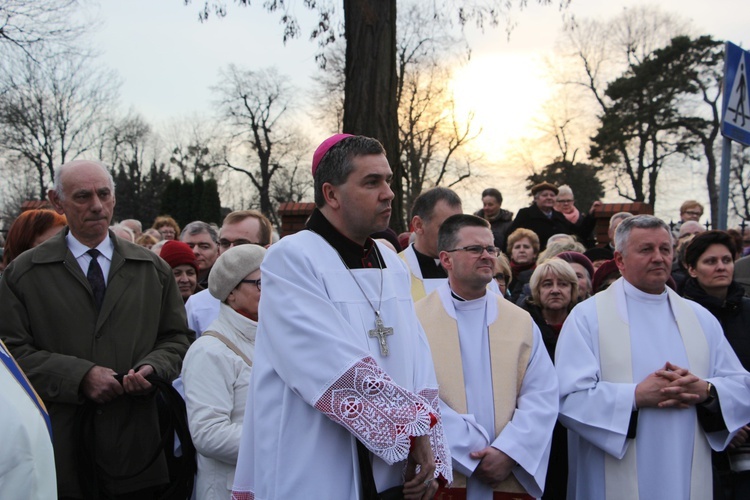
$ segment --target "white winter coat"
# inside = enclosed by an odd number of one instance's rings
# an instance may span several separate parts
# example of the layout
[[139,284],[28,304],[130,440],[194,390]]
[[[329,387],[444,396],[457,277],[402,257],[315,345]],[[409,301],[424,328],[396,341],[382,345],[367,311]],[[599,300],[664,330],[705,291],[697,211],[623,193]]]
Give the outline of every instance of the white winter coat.
[[[218,499],[226,500],[231,494],[241,435],[251,368],[236,354],[216,337],[201,336],[190,347],[184,360],[182,372],[190,433],[197,452],[198,470],[195,491],[197,500]],[[207,331],[216,331],[228,338],[252,361],[254,354],[257,323],[239,314],[222,302],[218,318],[208,326]]]

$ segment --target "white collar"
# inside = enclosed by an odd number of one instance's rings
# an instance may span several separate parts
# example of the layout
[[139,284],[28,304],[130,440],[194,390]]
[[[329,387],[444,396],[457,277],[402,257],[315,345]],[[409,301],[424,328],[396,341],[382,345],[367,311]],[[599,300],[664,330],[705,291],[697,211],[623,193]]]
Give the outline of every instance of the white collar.
[[[87,253],[90,248],[82,243],[73,236],[72,232],[68,231],[66,238],[66,244],[76,260]],[[110,261],[112,261],[114,246],[112,241],[108,233],[106,238],[95,247],[100,253]]]

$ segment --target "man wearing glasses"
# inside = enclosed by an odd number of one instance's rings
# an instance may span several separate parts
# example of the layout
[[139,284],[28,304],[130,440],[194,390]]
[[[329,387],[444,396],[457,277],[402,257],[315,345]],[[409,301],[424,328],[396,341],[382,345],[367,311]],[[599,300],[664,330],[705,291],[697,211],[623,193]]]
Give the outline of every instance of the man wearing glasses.
[[496,294],[487,291],[487,285],[493,278],[499,248],[493,245],[493,235],[487,220],[471,215],[455,215],[448,218],[440,228],[438,239],[441,264],[448,274],[448,282],[416,304],[417,313],[429,341],[440,388],[440,409],[453,462],[454,480],[452,487],[439,490],[436,498],[466,498],[474,500],[492,500],[497,492],[511,494],[513,498],[537,498],[542,496],[548,463],[552,433],[558,411],[558,385],[554,368],[542,341],[541,333],[528,314]]
[[695,200],[687,200],[680,206],[680,221],[676,224],[672,230],[673,235],[678,239],[681,225],[688,221],[694,221],[699,222],[704,212],[704,206]]
[[[254,210],[242,210],[232,212],[225,217],[219,233],[218,248],[218,255],[233,247],[248,244],[254,244],[267,248],[271,245],[272,233],[272,224],[263,214]],[[185,305],[190,328],[194,330],[198,336],[219,316],[220,302],[210,294],[208,290],[204,290],[189,297]]]

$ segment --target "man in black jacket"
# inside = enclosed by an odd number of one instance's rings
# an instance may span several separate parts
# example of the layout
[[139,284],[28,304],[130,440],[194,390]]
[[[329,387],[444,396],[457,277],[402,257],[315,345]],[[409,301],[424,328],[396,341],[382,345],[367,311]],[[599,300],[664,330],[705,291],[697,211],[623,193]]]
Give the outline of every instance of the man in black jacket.
[[513,218],[513,213],[507,210],[501,208],[503,200],[501,192],[494,188],[487,188],[482,193],[483,208],[474,213],[474,215],[481,217],[488,221],[490,224],[494,239],[494,245],[502,249],[505,247],[508,227],[511,225]]
[[547,245],[547,240],[552,236],[560,233],[578,236],[579,240],[583,240],[592,230],[595,220],[591,217],[587,217],[587,223],[577,227],[565,218],[562,213],[554,209],[558,188],[552,184],[545,181],[532,187],[533,203],[528,207],[519,210],[517,215],[508,229],[507,234],[509,235],[518,228],[526,228],[532,230],[538,235],[540,242],[540,250],[544,250]]

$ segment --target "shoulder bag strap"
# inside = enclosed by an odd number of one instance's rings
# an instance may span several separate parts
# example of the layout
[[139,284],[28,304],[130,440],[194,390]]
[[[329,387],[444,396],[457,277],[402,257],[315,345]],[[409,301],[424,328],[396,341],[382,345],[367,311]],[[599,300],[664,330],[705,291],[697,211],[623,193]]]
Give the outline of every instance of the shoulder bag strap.
[[238,347],[227,338],[221,334],[215,331],[206,331],[201,334],[204,336],[210,336],[216,338],[226,345],[227,347],[244,360],[244,362],[250,367],[254,366],[252,362]]

